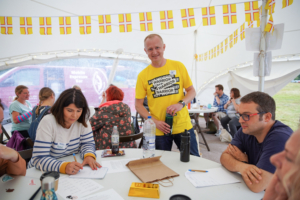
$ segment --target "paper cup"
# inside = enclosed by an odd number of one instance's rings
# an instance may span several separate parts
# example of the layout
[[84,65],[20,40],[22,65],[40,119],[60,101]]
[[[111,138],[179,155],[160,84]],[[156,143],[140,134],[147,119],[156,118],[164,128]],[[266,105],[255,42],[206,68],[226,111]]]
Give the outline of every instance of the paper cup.
[[42,184],[42,180],[46,177],[53,177],[55,180],[55,191],[57,191],[58,187],[58,185],[60,174],[59,172],[51,171],[50,172],[46,172],[41,175],[40,180]]

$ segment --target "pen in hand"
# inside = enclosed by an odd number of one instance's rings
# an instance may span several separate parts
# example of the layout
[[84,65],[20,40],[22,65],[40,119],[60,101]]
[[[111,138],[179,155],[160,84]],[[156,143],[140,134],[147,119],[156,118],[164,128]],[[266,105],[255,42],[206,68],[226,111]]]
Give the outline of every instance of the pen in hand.
[[[73,155],[75,162],[77,162],[77,160],[74,152]],[[80,171],[81,170],[77,171],[80,172]]]

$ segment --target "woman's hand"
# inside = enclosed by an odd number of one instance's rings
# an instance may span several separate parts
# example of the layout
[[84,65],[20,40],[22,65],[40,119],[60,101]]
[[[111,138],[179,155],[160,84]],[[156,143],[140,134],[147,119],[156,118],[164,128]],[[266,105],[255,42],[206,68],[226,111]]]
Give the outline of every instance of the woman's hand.
[[18,161],[19,155],[15,150],[5,146],[1,144],[0,145],[0,158],[7,160],[11,160],[10,161],[15,163],[16,162]]
[[77,174],[80,169],[83,169],[83,165],[80,163],[73,161],[75,162],[69,162],[71,163],[67,164],[66,169],[66,174],[72,175]]
[[90,166],[92,170],[97,170],[97,166],[99,168],[103,167],[93,158],[94,157],[88,156],[84,158],[82,165],[85,166],[83,165],[88,165]]

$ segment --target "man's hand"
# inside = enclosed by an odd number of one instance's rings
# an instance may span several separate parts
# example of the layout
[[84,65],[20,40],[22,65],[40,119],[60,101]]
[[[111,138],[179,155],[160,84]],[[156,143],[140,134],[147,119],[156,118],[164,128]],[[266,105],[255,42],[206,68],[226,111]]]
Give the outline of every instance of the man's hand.
[[171,115],[173,116],[184,107],[183,106],[181,103],[177,103],[175,104],[174,104],[168,107],[167,108],[166,112]]
[[216,92],[212,94],[215,96],[218,95]]
[[237,147],[231,144],[230,143],[225,151],[227,153],[231,155],[236,159],[239,161],[243,162],[247,162],[248,164],[248,157],[245,153],[241,152],[241,150]]
[[262,175],[261,177],[262,172],[259,168],[254,165],[246,164],[244,164],[241,171],[240,172],[245,182],[246,182],[251,185],[254,184],[258,184],[262,179]]
[[162,121],[152,118],[152,120],[153,120],[155,124],[157,129],[161,130],[162,132],[166,134],[170,132],[171,130],[169,125],[163,121]]

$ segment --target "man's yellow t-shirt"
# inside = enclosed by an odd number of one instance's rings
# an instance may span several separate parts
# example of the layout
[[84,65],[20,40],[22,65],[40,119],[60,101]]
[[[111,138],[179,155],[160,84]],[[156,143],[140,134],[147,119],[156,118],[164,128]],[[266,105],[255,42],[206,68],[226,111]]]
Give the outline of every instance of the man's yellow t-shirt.
[[[180,62],[167,59],[166,63],[163,67],[157,68],[153,67],[151,64],[139,73],[137,80],[136,87],[136,99],[144,99],[147,95],[149,109],[152,116],[156,119],[163,121],[165,121],[166,111],[168,106],[172,105],[177,103],[184,98],[183,88],[187,88],[192,86],[192,82],[184,65]],[[186,106],[181,110],[177,114],[173,119],[173,127],[172,134],[178,134],[184,132],[185,129],[190,130],[192,126],[188,111]],[[156,128],[156,136],[161,136],[165,134],[161,131]]]

